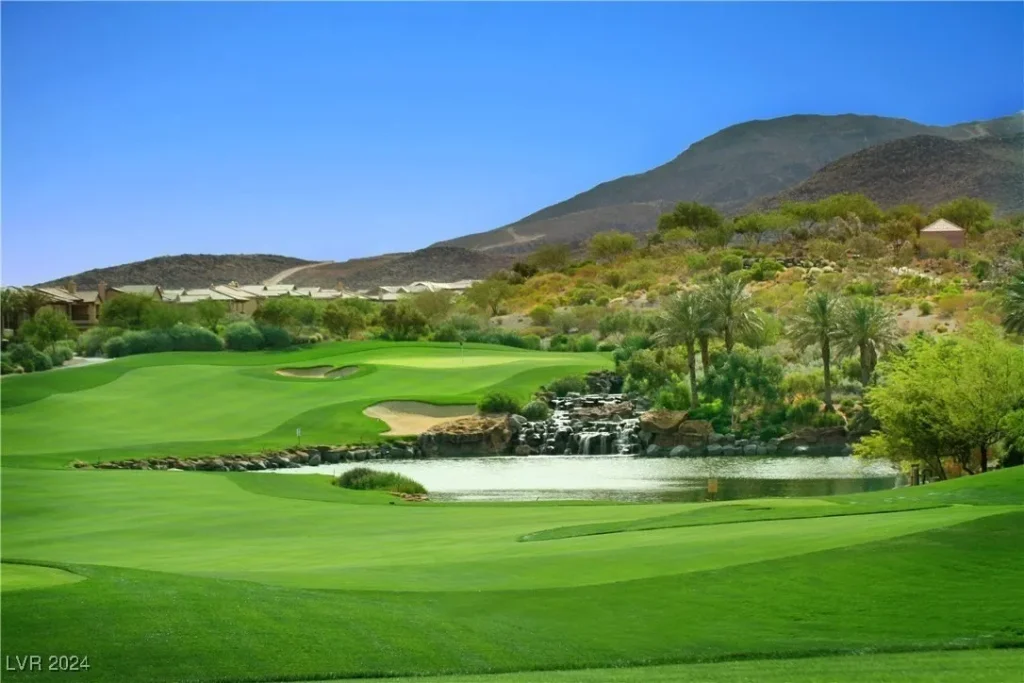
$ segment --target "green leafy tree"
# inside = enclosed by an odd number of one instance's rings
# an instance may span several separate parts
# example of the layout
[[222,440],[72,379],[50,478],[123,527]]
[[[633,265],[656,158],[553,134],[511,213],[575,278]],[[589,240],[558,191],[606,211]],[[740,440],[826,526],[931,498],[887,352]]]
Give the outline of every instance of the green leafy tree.
[[1003,316],[1002,323],[1007,332],[1018,334],[1024,334],[1024,271],[1020,271],[1006,289],[1003,301]]
[[66,339],[74,339],[77,335],[77,329],[64,313],[52,307],[45,307],[38,310],[33,317],[22,326],[21,333],[35,348],[53,350],[57,342]]
[[795,222],[792,216],[779,212],[771,212],[769,213],[752,213],[737,218],[734,222],[735,232],[745,236],[756,246],[760,245],[766,234],[773,233],[786,233],[791,229]]
[[427,319],[430,324],[435,325],[449,316],[454,307],[454,298],[451,291],[442,290],[437,292],[427,291],[417,293],[409,298],[412,303]]
[[191,307],[151,299],[151,304],[145,307],[142,313],[142,327],[151,330],[168,330],[180,323],[189,324],[195,315]]
[[860,364],[860,380],[863,385],[867,386],[874,371],[880,354],[895,346],[899,338],[895,315],[875,298],[858,297],[846,303],[842,308],[839,315],[837,339],[838,343],[837,349],[840,356],[851,355],[859,352]]
[[228,312],[228,305],[224,302],[211,299],[206,299],[197,302],[194,307],[196,318],[200,324],[212,331],[216,332],[219,324],[224,320]]
[[943,204],[935,208],[930,216],[932,220],[943,218],[956,224],[971,233],[982,232],[993,218],[993,206],[979,199],[967,197],[962,197]]
[[920,230],[926,225],[926,212],[921,206],[914,204],[904,204],[895,207],[886,212],[883,218],[883,222],[894,221],[904,221],[910,224],[915,232],[915,236],[919,234]]
[[336,300],[329,303],[324,309],[322,316],[323,324],[332,335],[342,338],[346,338],[365,327],[365,316],[359,309],[342,300]]
[[[713,207],[694,202],[680,202],[674,208],[672,214],[672,227],[679,227],[686,228],[696,231],[718,228],[724,224],[724,220],[721,214]],[[659,229],[662,229],[662,222],[659,220]]]
[[698,340],[702,334],[712,334],[714,329],[714,313],[705,306],[700,293],[696,291],[686,291],[669,298],[663,307],[659,322],[659,328],[654,335],[655,342],[661,346],[672,347],[681,346],[685,348],[690,386],[690,406],[696,408],[699,404],[696,365],[696,355]]
[[705,376],[701,384],[701,389],[707,397],[720,400],[727,407],[733,426],[737,424],[739,413],[758,404],[774,404],[781,398],[781,388],[784,376],[783,368],[777,359],[742,350],[737,350],[732,352],[717,353],[713,359],[710,370]]
[[104,302],[100,310],[100,324],[106,327],[116,327],[133,330],[143,329],[145,325],[145,317],[147,312],[155,306],[156,300],[149,296],[128,293],[120,295],[108,301]]
[[830,220],[840,218],[846,218],[852,215],[858,217],[864,224],[875,225],[881,222],[883,214],[876,203],[864,195],[855,193],[841,193],[825,198],[819,202],[819,214],[823,220]]
[[841,298],[831,291],[817,291],[808,296],[802,309],[790,321],[790,337],[795,346],[802,348],[813,346],[819,346],[823,365],[824,387],[824,403],[827,411],[832,411],[831,365],[833,344],[840,338]]
[[530,317],[534,325],[541,326],[546,326],[550,324],[555,312],[553,307],[549,304],[540,304],[532,309],[529,314]]
[[509,282],[500,278],[493,277],[474,284],[463,294],[467,301],[481,309],[489,312],[495,316],[499,314],[501,304],[512,295],[513,287]]
[[618,257],[632,252],[636,246],[636,237],[630,234],[612,230],[595,234],[588,243],[588,251],[592,258],[598,261],[607,262],[611,261]]
[[380,314],[380,322],[386,338],[392,341],[415,341],[425,334],[428,322],[424,315],[407,300],[400,300],[394,304],[384,307]]
[[797,241],[803,241],[809,238],[811,234],[821,222],[825,219],[822,210],[817,203],[801,202],[785,202],[780,208],[780,212],[794,220],[790,229],[791,234]]
[[0,315],[2,315],[2,327],[5,329],[16,329],[20,323],[23,314],[22,297],[22,291],[11,287],[0,289]]
[[572,254],[569,246],[562,244],[552,244],[543,246],[535,251],[528,257],[527,262],[542,271],[560,271],[567,267],[570,263]]
[[916,237],[917,233],[914,226],[909,220],[902,218],[890,218],[881,225],[879,229],[879,237],[892,247],[894,252],[898,252],[903,246],[911,241]]
[[727,352],[732,352],[736,337],[740,332],[759,327],[762,321],[756,314],[753,301],[746,289],[746,283],[735,277],[721,275],[708,285],[706,303],[713,312],[716,329],[722,334]]
[[[971,327],[967,334],[937,338],[922,335],[910,339],[906,353],[889,355],[878,367],[884,380],[867,390],[866,400],[871,413],[882,427],[855,447],[855,454],[864,457],[879,457],[902,463],[923,461],[938,477],[944,477],[944,463],[951,460],[970,473],[987,470],[988,453],[995,443],[1018,436],[1014,417],[1024,403],[1024,367],[1020,349],[1000,337],[992,326],[980,323]],[[980,457],[976,466],[975,449]]]

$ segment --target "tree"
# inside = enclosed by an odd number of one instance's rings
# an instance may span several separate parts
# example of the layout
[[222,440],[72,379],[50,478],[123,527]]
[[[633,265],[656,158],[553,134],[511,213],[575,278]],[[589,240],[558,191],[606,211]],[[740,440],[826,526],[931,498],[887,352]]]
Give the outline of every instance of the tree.
[[380,322],[386,338],[393,341],[414,341],[418,339],[426,332],[428,321],[408,300],[400,300],[394,304],[384,307],[380,314]]
[[52,350],[57,341],[77,337],[77,330],[64,313],[52,307],[45,307],[38,310],[33,317],[22,326],[21,332],[25,339],[29,340],[35,348]]
[[111,300],[104,302],[100,310],[100,322],[103,327],[117,327],[134,330],[143,329],[145,325],[145,313],[157,303],[152,297],[143,294],[122,294]]
[[715,354],[710,371],[705,376],[700,388],[707,396],[721,400],[728,408],[733,426],[736,426],[738,409],[747,407],[759,402],[770,404],[778,401],[781,395],[781,387],[784,376],[783,369],[778,360],[750,352],[738,350],[733,352]]
[[632,252],[636,245],[636,237],[630,234],[612,230],[595,234],[589,241],[588,250],[592,258],[598,261],[609,262],[622,255]]
[[324,309],[322,318],[325,328],[335,337],[347,338],[354,332],[361,330],[365,327],[365,317],[359,309],[343,300],[336,300],[329,303]]
[[921,229],[926,225],[925,212],[921,206],[914,204],[904,204],[895,207],[886,212],[883,218],[883,222],[894,220],[900,220],[908,222],[913,228],[915,232],[915,237],[919,234]]
[[806,202],[784,202],[780,208],[781,213],[792,218],[794,222],[790,230],[794,238],[800,241],[808,239],[811,233],[824,218],[823,213],[818,204]]
[[194,313],[191,307],[156,300],[152,300],[152,304],[146,307],[142,313],[142,328],[150,329],[168,330],[180,323],[191,323]]
[[228,305],[224,302],[211,299],[197,301],[194,308],[197,320],[205,327],[216,333],[219,324],[226,316],[228,312]]
[[732,352],[736,335],[743,331],[759,327],[762,323],[755,311],[752,299],[746,289],[746,284],[738,278],[721,275],[710,284],[707,291],[707,304],[713,311],[715,326],[723,335],[727,352]]
[[1002,323],[1007,332],[1018,334],[1024,334],[1024,271],[1020,271],[1006,289],[1003,305],[1003,316]]
[[541,247],[535,251],[528,257],[527,261],[534,266],[543,271],[559,271],[567,267],[571,259],[571,251],[569,246],[562,244],[549,244]]
[[876,203],[864,195],[855,193],[841,193],[824,198],[818,203],[819,213],[822,220],[831,220],[839,218],[846,218],[852,215],[858,217],[864,224],[875,225],[881,222],[883,214]]
[[2,316],[2,328],[7,329],[16,329],[20,323],[23,312],[22,299],[22,291],[12,287],[6,287],[0,290],[0,316]]
[[288,297],[280,297],[272,298],[262,302],[259,307],[253,314],[253,318],[259,322],[278,327],[284,327],[293,321],[293,312],[289,303]]
[[445,290],[439,291],[426,291],[415,294],[410,298],[412,303],[424,316],[430,324],[435,325],[445,319],[451,312],[454,306],[454,298],[452,292]]
[[[671,215],[674,224],[670,227],[682,227],[697,231],[722,227],[724,221],[722,215],[713,207],[694,202],[680,202],[675,207]],[[659,230],[663,223],[659,220]]]
[[935,208],[930,216],[932,220],[943,218],[956,224],[970,233],[982,232],[993,217],[993,206],[979,199],[967,197],[962,197],[943,204]]
[[879,229],[879,237],[891,246],[894,252],[899,252],[903,245],[907,243],[916,237],[917,233],[914,226],[910,220],[902,218],[890,218],[883,223]]
[[[892,355],[880,364],[881,381],[867,391],[866,400],[872,415],[879,421],[880,430],[865,438],[854,450],[861,457],[882,457],[898,462],[924,462],[940,477],[944,477],[944,463],[951,460],[969,473],[986,470],[989,450],[998,441],[1018,437],[1015,416],[1024,402],[1024,365],[1019,348],[1001,338],[992,326],[980,322],[969,328],[967,334],[937,338],[922,335],[910,339],[906,353]],[[974,449],[978,451],[978,463],[975,467]]]
[[654,334],[655,341],[661,346],[673,347],[682,346],[686,348],[688,370],[690,383],[690,406],[695,409],[699,404],[696,365],[696,349],[698,340],[702,334],[713,334],[714,318],[712,312],[705,306],[700,293],[696,291],[685,291],[674,296],[665,303],[659,319],[660,328]]
[[838,350],[839,356],[850,355],[859,351],[861,381],[862,385],[867,386],[874,371],[880,353],[885,352],[896,344],[899,338],[895,315],[876,299],[858,297],[846,303],[839,315]]
[[819,291],[811,294],[807,299],[803,309],[792,318],[790,325],[790,337],[795,346],[802,348],[815,345],[820,348],[823,365],[825,409],[832,412],[831,373],[832,345],[840,336],[841,299],[834,293],[829,291]]
[[540,304],[532,309],[529,314],[530,317],[534,325],[541,326],[546,326],[550,324],[554,315],[554,308],[549,304]]
[[490,311],[491,315],[498,316],[501,303],[507,299],[512,293],[512,285],[503,279],[493,277],[474,284],[465,291],[464,295],[469,302],[481,309]]
[[758,247],[767,233],[783,233],[788,231],[795,222],[792,216],[776,212],[769,213],[752,213],[738,218],[734,221],[735,232],[746,236]]

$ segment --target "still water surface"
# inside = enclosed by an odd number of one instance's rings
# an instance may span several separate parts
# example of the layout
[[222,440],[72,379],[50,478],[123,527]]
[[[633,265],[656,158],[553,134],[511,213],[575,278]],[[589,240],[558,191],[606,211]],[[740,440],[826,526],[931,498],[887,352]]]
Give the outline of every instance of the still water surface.
[[338,474],[355,467],[365,466],[398,472],[424,484],[433,500],[460,501],[594,500],[695,502],[705,498],[709,479],[717,479],[719,500],[767,497],[821,496],[894,488],[898,483],[898,473],[886,463],[862,462],[850,457],[772,457],[640,458],[628,456],[530,456],[380,461],[369,463],[347,463],[273,471],[279,474]]

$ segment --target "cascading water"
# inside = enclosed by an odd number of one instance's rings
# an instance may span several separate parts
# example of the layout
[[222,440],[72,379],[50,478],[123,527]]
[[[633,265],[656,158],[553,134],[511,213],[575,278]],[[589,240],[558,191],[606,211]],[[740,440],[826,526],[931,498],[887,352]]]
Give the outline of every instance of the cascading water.
[[552,399],[553,412],[547,420],[528,424],[518,437],[519,443],[525,445],[531,453],[560,455],[589,455],[636,454],[639,450],[639,420],[634,417],[632,404],[622,394],[602,394],[581,396],[569,394],[566,398]]

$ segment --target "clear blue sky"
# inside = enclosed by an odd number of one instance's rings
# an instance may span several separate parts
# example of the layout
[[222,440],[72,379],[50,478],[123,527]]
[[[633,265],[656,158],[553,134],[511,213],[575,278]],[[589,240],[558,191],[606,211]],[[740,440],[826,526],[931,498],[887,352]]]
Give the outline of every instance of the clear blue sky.
[[92,268],[176,253],[267,252],[317,259],[339,259],[422,247],[438,240],[500,226],[599,183],[663,163],[697,140],[733,123],[796,113],[871,113],[941,125],[1006,115],[1024,108],[1024,7],[1021,3],[667,4],[4,3],[2,7],[2,278],[5,283],[30,283]]

